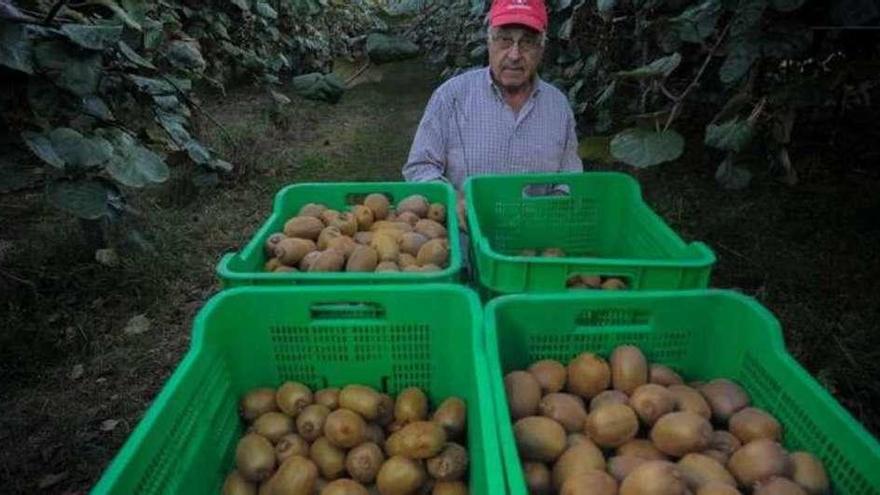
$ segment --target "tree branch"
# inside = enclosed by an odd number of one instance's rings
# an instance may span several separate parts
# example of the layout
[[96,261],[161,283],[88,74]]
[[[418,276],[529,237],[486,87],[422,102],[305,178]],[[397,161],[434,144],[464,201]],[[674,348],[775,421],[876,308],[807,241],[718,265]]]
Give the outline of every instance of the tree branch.
[[51,23],[60,10],[67,2],[67,0],[58,0],[53,6],[48,13],[46,17],[43,22],[47,24]]
[[371,63],[368,59],[365,64],[360,68],[350,77],[345,81],[345,86],[348,88],[350,84],[366,71],[371,65]]
[[173,86],[178,93],[185,99],[188,104],[192,106],[198,111],[209,119],[209,121],[219,128],[228,142],[232,142],[233,140],[230,134],[224,126],[218,121],[211,114],[205,110],[193,100],[172,80],[167,76],[163,74],[162,76],[169,84]]

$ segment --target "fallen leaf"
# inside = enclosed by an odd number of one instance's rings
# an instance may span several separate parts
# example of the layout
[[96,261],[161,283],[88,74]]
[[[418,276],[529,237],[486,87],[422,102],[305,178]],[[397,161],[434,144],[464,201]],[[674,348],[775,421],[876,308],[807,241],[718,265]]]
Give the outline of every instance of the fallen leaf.
[[65,471],[60,473],[54,474],[50,474],[45,476],[39,481],[38,488],[41,490],[51,487],[64,480],[68,477],[68,473],[69,472]]
[[100,427],[101,431],[107,432],[112,431],[116,428],[120,421],[115,419],[109,419],[102,422]]
[[151,322],[144,314],[140,314],[133,317],[129,320],[123,332],[128,335],[135,335],[144,333],[150,330]]
[[76,364],[68,375],[70,379],[75,380],[76,380],[82,377],[84,373],[84,366],[81,364]]

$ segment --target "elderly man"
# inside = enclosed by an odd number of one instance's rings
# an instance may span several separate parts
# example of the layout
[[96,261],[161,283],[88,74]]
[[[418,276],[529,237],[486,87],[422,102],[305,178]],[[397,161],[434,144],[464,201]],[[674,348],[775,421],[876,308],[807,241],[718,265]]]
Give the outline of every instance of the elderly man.
[[488,39],[489,67],[470,71],[448,80],[436,90],[428,104],[416,134],[403,174],[407,182],[441,181],[451,183],[459,193],[458,211],[461,225],[465,228],[464,207],[461,192],[464,181],[471,175],[546,172],[583,172],[583,165],[577,153],[578,146],[573,113],[564,94],[538,77],[537,72],[543,56],[548,18],[544,0],[496,0],[490,10]]

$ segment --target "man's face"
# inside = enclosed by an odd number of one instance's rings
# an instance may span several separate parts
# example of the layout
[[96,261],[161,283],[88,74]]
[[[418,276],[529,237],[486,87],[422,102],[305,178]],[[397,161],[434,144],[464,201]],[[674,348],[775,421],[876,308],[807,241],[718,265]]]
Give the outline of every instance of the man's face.
[[489,59],[490,67],[497,83],[507,90],[517,90],[530,83],[540,64],[544,48],[541,34],[529,28],[522,26],[513,25],[492,28],[489,35]]

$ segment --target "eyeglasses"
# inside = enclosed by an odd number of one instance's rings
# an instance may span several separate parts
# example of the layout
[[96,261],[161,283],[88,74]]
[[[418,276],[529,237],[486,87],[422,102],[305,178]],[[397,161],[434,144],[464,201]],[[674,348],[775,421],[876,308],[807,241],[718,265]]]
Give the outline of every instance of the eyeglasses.
[[492,35],[491,40],[495,46],[502,50],[507,50],[512,49],[514,45],[518,45],[520,52],[533,52],[539,49],[543,44],[540,36],[527,34],[517,37],[510,33],[499,32]]

